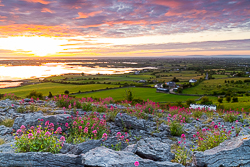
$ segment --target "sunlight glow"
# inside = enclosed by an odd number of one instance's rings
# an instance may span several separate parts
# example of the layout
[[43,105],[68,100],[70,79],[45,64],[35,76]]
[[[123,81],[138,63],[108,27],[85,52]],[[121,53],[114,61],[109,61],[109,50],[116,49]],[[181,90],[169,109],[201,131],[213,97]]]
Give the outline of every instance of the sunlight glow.
[[67,40],[55,39],[57,38],[41,37],[36,36],[28,37],[24,36],[21,36],[17,37],[12,37],[4,38],[0,38],[0,49],[10,50],[18,52],[22,52],[30,54],[34,54],[36,56],[45,56],[55,54],[58,52],[63,51],[64,48],[61,46],[60,45],[67,43]]

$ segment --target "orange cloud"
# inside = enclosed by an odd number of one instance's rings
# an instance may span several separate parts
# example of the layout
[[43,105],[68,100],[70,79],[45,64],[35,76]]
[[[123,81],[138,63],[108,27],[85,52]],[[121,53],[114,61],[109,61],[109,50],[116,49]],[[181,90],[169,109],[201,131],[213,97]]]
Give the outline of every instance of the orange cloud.
[[73,30],[68,26],[64,25],[54,26],[34,25],[22,24],[10,24],[12,25],[0,26],[1,32],[0,30],[0,35],[7,36],[5,35],[12,36],[20,36],[18,35],[28,34],[32,36],[32,35],[47,36],[61,37],[62,36],[66,37],[71,36],[79,36],[83,34],[78,32],[74,30]]
[[56,13],[54,11],[49,9],[50,8],[43,8],[41,12],[48,13]]
[[74,18],[76,19],[78,19],[85,18],[92,17],[100,13],[102,13],[102,11],[95,11],[90,13],[86,13],[80,12],[78,13],[79,17]]
[[46,0],[22,0],[24,1],[32,3],[39,3],[47,5],[47,4],[52,3]]

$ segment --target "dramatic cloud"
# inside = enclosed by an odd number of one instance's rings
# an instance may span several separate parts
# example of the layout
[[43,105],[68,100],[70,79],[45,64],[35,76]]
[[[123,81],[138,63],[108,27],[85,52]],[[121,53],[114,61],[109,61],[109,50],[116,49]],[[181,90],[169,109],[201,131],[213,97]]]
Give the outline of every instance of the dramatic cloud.
[[[228,32],[228,37],[236,31],[245,33],[245,39],[250,39],[250,0],[0,0],[0,37],[21,36],[19,35],[31,36],[62,37],[73,37],[68,40],[82,40],[77,37],[83,37],[85,41],[87,37],[96,38],[124,38],[125,41],[127,37],[159,36],[181,34],[195,34],[205,32]],[[205,37],[211,41],[217,41],[220,39]],[[237,39],[242,41],[242,38]],[[201,46],[201,43],[196,44]]]

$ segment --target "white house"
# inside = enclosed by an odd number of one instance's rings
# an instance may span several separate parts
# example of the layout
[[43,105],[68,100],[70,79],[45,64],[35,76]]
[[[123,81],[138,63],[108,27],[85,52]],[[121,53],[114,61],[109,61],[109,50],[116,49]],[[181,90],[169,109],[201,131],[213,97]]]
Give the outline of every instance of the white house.
[[190,78],[189,83],[194,83],[198,81],[195,79],[191,79]]
[[212,110],[216,111],[216,105],[208,105],[194,104],[190,104],[190,107],[188,108],[193,109],[199,109],[197,108],[201,109],[205,109]]

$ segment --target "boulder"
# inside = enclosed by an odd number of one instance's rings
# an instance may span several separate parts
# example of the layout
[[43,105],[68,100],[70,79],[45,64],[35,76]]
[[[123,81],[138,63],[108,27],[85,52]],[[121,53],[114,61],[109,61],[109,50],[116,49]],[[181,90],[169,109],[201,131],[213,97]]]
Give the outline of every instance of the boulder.
[[91,140],[75,145],[71,145],[69,151],[66,153],[77,155],[84,154],[90,150],[95,149],[93,148],[100,147],[102,143],[102,141],[100,140]]
[[91,150],[82,156],[82,164],[89,167],[134,167],[135,165],[134,166],[135,161],[138,161],[140,165],[138,166],[141,167],[183,167],[183,165],[166,161],[162,162],[156,162],[151,160],[143,159],[136,155],[131,152],[121,151],[116,151],[109,149],[105,147],[98,147],[92,150]]
[[13,129],[5,126],[4,125],[0,125],[0,136],[3,136],[7,134],[11,134],[13,131]]
[[43,119],[43,126],[47,120],[48,121],[56,126],[58,122],[64,132],[66,130],[65,125],[66,121],[68,123],[70,123],[71,119],[69,118],[72,117],[68,114],[51,115],[45,116],[41,113],[28,113],[30,114],[25,114],[20,117],[17,117],[14,122],[13,129],[17,130],[18,129],[23,125],[27,127],[30,126],[34,126],[41,125],[41,122],[38,121],[38,119]]
[[16,151],[12,148],[15,146],[15,142],[10,142],[12,143],[8,143],[0,145],[0,152],[13,153]]
[[171,146],[167,143],[163,143],[158,140],[154,138],[144,138],[146,139],[141,139],[137,144],[137,149],[136,154],[143,158],[152,159],[150,160],[159,161],[170,161],[175,158],[175,156],[172,152],[171,154]]
[[82,166],[81,161],[81,156],[69,154],[55,154],[44,152],[30,152],[26,153],[0,153],[0,163],[2,167],[8,167],[13,166],[24,167],[28,166],[37,167],[45,167],[43,166],[50,167],[55,167],[53,166],[62,167],[78,167]]
[[151,131],[156,129],[156,123],[152,121],[147,121],[143,119],[139,119],[136,117],[131,116],[125,113],[118,113],[115,119],[115,125],[123,128],[126,127],[128,129],[135,129],[140,130]]
[[246,135],[248,136],[242,136],[225,141],[218,146],[212,149],[202,152],[198,151],[194,152],[193,159],[193,163],[198,167],[219,167],[219,166],[223,167],[244,166],[250,166],[250,135]]

